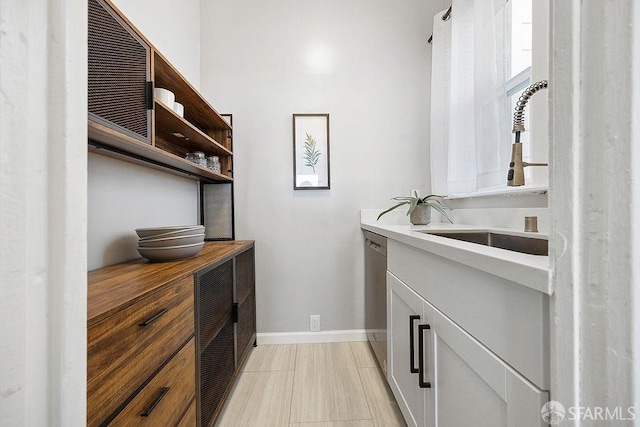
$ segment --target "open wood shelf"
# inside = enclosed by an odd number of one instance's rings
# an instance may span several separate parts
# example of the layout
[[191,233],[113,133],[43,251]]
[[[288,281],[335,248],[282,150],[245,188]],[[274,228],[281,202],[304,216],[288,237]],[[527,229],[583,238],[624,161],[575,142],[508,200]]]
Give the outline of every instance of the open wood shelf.
[[[130,154],[134,163],[147,162],[154,167],[165,166],[167,170],[194,178],[219,182],[232,182],[231,126],[209,103],[145,37],[107,0],[90,0],[90,35],[89,63],[93,65],[89,73],[90,80],[89,95],[94,102],[90,105],[89,128],[90,150],[107,154],[108,148],[113,156],[120,157]],[[219,156],[222,173],[216,173],[184,159],[186,153],[202,150],[207,156]],[[153,86],[167,89],[175,94],[175,101],[184,105],[184,119],[163,104],[153,100]],[[129,52],[135,52],[138,56],[132,56]]]
[[89,139],[99,142],[96,144],[90,144],[90,150],[97,153],[108,155],[112,157],[121,158],[126,157],[128,154],[132,156],[131,160],[135,163],[146,162],[155,166],[167,165],[166,170],[181,175],[196,179],[204,179],[209,181],[228,182],[234,181],[231,177],[216,173],[209,169],[201,167],[183,158],[159,148],[141,142],[135,139],[119,133],[105,126],[89,121]]
[[198,92],[157,50],[153,49],[153,71],[155,87],[168,89],[174,93],[176,102],[183,104],[185,109],[185,119],[197,127],[206,132],[210,130],[222,129],[230,132],[231,126],[222,117]]
[[232,152],[220,144],[214,139],[203,132],[192,124],[181,117],[160,102],[155,102],[156,118],[156,138],[159,137],[177,147],[181,147],[184,153],[195,151],[203,151],[206,155],[228,156],[232,155]]

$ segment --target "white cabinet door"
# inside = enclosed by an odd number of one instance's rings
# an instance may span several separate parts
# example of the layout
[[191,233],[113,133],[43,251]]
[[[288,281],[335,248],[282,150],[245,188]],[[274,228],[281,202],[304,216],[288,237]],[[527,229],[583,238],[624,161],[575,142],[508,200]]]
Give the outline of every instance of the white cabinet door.
[[435,312],[435,326],[432,330],[435,355],[436,374],[435,387],[437,414],[436,426],[441,427],[478,426],[497,427],[501,426],[538,427],[545,425],[540,414],[541,407],[548,399],[548,393],[540,390],[508,366],[479,342],[426,302]]
[[422,297],[502,359],[541,389],[549,389],[549,296],[534,290],[488,273],[444,258],[431,253],[388,238],[388,270]]
[[465,426],[484,427],[539,427],[544,425],[540,412],[542,407],[548,400],[548,395],[514,370],[492,352],[392,274],[387,271],[388,361],[388,381],[408,425],[418,427],[458,427]]
[[419,325],[424,324],[423,314],[424,300],[389,272],[387,272],[387,307],[388,329],[388,380],[405,420],[409,426],[432,426],[433,416],[431,416],[431,421],[427,422],[425,414],[425,401],[427,388],[420,388],[418,380],[418,355],[418,333]]

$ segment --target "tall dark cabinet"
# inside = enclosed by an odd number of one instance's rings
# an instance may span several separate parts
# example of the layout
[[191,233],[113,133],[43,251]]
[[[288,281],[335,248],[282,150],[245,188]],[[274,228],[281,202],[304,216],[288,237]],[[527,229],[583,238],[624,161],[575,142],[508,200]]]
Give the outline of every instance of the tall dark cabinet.
[[198,272],[196,276],[195,314],[196,318],[196,346],[198,350],[196,364],[196,378],[200,392],[197,396],[198,417],[201,427],[213,425],[221,410],[227,396],[240,369],[256,339],[255,296],[254,248],[252,247],[232,258]]

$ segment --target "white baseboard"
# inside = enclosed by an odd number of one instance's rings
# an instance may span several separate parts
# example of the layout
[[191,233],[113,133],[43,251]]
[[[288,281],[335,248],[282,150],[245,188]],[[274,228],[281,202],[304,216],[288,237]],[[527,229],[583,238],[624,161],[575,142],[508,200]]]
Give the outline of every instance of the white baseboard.
[[363,328],[362,330],[343,330],[312,332],[296,332],[274,333],[257,333],[257,345],[286,344],[322,343],[334,342],[367,341],[366,332]]

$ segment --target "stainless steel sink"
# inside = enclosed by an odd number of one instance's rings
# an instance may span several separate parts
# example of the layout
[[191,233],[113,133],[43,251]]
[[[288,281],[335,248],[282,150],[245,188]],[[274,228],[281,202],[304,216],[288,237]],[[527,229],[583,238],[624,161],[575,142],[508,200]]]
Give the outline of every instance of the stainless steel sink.
[[466,232],[448,232],[422,231],[422,233],[474,243],[508,250],[527,254],[544,256],[548,256],[548,240],[545,238],[520,236],[491,232],[478,231]]

